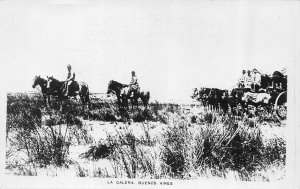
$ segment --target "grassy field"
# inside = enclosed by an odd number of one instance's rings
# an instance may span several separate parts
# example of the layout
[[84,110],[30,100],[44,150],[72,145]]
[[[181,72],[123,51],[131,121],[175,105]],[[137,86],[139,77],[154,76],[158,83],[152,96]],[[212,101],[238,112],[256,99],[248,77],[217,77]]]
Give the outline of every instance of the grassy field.
[[119,111],[111,100],[101,100],[93,99],[91,109],[83,111],[77,103],[71,100],[64,105],[62,113],[59,109],[59,104],[54,99],[51,108],[44,108],[41,95],[37,94],[15,93],[7,95],[6,153],[6,174],[16,175],[98,177],[105,178],[151,178],[155,179],[166,178],[180,179],[217,178],[230,180],[257,181],[270,181],[281,180],[285,178],[286,147],[285,122],[280,121],[275,115],[254,118],[236,117],[230,114],[223,115],[219,112],[211,112],[198,105],[188,105],[152,103],[146,111],[142,108],[129,111]]

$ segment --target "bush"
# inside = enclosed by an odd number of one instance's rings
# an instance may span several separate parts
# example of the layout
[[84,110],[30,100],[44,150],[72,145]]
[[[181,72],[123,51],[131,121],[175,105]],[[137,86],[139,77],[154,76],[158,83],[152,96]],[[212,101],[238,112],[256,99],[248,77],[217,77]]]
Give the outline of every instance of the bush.
[[88,140],[86,130],[82,128],[82,124],[81,120],[78,116],[81,112],[77,109],[70,110],[65,114],[64,114],[54,109],[46,108],[41,109],[43,106],[43,100],[41,95],[28,95],[20,93],[15,94],[8,94],[7,107],[7,145],[10,146],[12,145],[17,147],[16,151],[22,151],[26,153],[28,160],[28,162],[34,165],[36,164],[40,167],[45,167],[48,165],[53,164],[58,166],[62,166],[66,163],[70,145],[75,135],[78,139],[79,142],[79,138],[78,132],[80,132],[83,139]]
[[180,122],[175,122],[175,125],[171,125],[162,136],[163,140],[162,141],[162,145],[163,147],[161,156],[162,160],[167,166],[167,170],[166,174],[169,175],[173,175],[177,177],[182,175],[184,171],[187,171],[189,167],[189,158],[188,149],[190,149],[191,141],[193,136],[192,135],[184,121],[178,121]]
[[70,144],[70,140],[66,137],[65,133],[62,133],[62,128],[58,128],[48,127],[46,128],[42,127],[35,130],[29,132],[23,129],[19,130],[14,139],[12,139],[17,145],[21,151],[23,151],[26,153],[30,163],[36,164],[40,167],[45,167],[48,165],[53,164],[58,166],[62,166],[66,161],[66,157],[67,157]]
[[90,158],[94,160],[96,160],[108,157],[109,156],[113,153],[115,146],[113,145],[97,143],[99,144],[90,146],[90,149],[86,152],[81,154],[80,157],[83,158]]

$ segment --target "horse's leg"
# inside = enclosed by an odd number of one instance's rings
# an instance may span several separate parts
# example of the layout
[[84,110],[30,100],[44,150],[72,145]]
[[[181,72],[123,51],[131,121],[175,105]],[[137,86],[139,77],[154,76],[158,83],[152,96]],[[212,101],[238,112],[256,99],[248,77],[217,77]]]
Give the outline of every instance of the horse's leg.
[[82,109],[84,112],[84,107],[86,103],[84,98],[83,95],[79,95],[82,102]]
[[88,95],[87,93],[86,98],[85,100],[88,107],[89,110],[91,105],[90,102],[89,93]]
[[45,107],[47,106],[47,98],[45,94],[43,94],[43,98]]
[[117,108],[121,108],[121,101],[119,97],[117,97]]
[[129,109],[129,101],[126,97],[124,100],[124,106],[125,106],[128,111]]
[[89,111],[90,107],[90,104],[89,91],[88,87],[86,87],[86,90],[83,97],[85,100],[85,106],[86,104]]
[[[51,106],[50,95],[47,95],[48,103],[49,106]],[[47,101],[47,100],[46,99],[46,101]]]
[[134,102],[134,98],[131,98],[131,105],[133,111],[135,100]]
[[64,100],[60,99],[60,112],[62,112],[63,101]]
[[141,98],[144,108],[147,109],[147,103],[145,99]]
[[138,109],[138,98],[135,98],[135,103]]

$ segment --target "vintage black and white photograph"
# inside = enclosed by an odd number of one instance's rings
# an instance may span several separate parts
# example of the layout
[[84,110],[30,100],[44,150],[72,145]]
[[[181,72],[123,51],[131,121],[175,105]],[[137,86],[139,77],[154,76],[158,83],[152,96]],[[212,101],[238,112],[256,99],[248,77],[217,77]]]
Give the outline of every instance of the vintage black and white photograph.
[[0,60],[5,81],[5,111],[3,131],[5,140],[5,177],[60,178],[75,179],[80,177],[106,179],[112,184],[157,185],[168,187],[178,181],[209,180],[243,182],[284,182],[287,178],[287,145],[289,122],[289,104],[290,81],[294,72],[295,55],[296,5],[291,2],[210,1],[180,0],[154,1],[121,0],[111,1],[55,0],[22,2],[22,1],[0,1]]

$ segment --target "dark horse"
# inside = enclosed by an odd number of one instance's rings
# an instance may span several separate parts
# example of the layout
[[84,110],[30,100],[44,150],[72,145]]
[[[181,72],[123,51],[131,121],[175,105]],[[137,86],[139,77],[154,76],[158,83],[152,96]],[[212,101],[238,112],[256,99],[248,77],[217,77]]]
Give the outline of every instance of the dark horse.
[[47,100],[49,105],[50,103],[50,93],[48,93],[47,88],[47,80],[42,78],[39,76],[35,76],[32,87],[35,88],[38,84],[41,88],[41,90],[44,100],[44,105],[47,106]]
[[123,97],[122,99],[121,93],[122,89],[128,86],[129,85],[125,85],[113,80],[112,80],[108,83],[108,87],[107,94],[114,93],[116,95],[117,99],[117,104],[119,107],[120,108],[124,106]]
[[59,97],[59,99],[64,101],[68,99],[68,97],[75,97],[78,95],[79,95],[83,105],[83,110],[85,105],[88,105],[88,108],[90,108],[89,89],[87,84],[83,82],[81,82],[73,81],[71,85],[69,87],[69,92],[68,96],[64,96],[65,81],[60,81],[52,77],[48,77],[47,90],[52,94],[55,96]]
[[132,109],[135,104],[138,108],[138,100],[140,97],[142,101],[145,108],[147,108],[149,102],[150,96],[150,92],[140,91],[135,92],[132,98],[126,89],[128,89],[129,85],[122,84],[116,81],[112,80],[111,80],[108,85],[108,87],[107,94],[112,93],[114,93],[117,97],[117,103],[120,109],[121,108],[128,108],[128,99],[131,99]]

